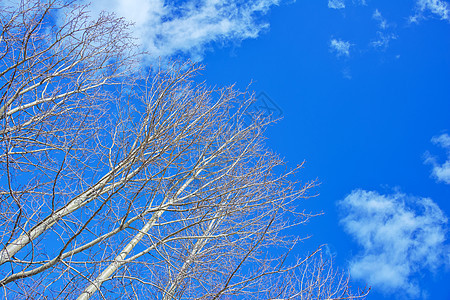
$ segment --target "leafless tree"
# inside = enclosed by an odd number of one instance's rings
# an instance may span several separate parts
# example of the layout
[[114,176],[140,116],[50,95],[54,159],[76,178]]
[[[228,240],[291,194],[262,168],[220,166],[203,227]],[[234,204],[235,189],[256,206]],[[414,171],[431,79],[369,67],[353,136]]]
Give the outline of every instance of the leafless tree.
[[[350,294],[347,279],[336,282],[329,279],[336,275],[331,270],[322,278],[324,268],[317,264],[311,276],[299,275],[303,267],[310,265],[313,256],[290,264],[287,257],[298,240],[281,234],[284,229],[306,222],[311,215],[299,210],[299,201],[307,196],[314,182],[300,183],[295,181],[297,169],[288,171],[281,160],[264,146],[263,130],[271,121],[261,116],[249,125],[244,125],[245,110],[251,104],[252,98],[231,88],[210,89],[194,78],[200,67],[194,64],[170,64],[163,68],[141,69],[138,64],[142,57],[136,53],[126,22],[112,15],[102,14],[97,20],[89,17],[86,8],[59,0],[43,1],[27,0],[1,2],[0,71],[0,242],[0,286],[5,299],[87,299],[92,296],[103,299],[127,298],[186,299],[282,299],[362,298],[365,293]],[[330,293],[319,293],[316,289],[329,289]]]

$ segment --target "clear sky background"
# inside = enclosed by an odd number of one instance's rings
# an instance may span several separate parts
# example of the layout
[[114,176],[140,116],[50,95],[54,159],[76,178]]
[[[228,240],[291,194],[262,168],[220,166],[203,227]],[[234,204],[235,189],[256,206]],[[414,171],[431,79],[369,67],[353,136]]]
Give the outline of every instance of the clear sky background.
[[275,0],[227,1],[102,0],[94,2],[93,11],[111,10],[135,22],[134,33],[150,56],[167,58],[179,55],[201,61],[206,67],[202,78],[211,86],[235,85],[242,90],[252,81],[251,87],[259,97],[256,108],[264,110],[267,105],[284,118],[268,130],[268,146],[284,157],[290,166],[307,161],[300,178],[307,180],[318,178],[321,184],[316,190],[320,195],[304,204],[307,209],[326,213],[298,231],[300,235],[313,235],[298,251],[307,251],[325,242],[338,267],[349,270],[356,286],[370,285],[373,289],[368,299],[450,299],[450,243],[448,239],[448,219],[450,208],[450,2],[438,0],[379,1],[371,0],[313,0],[279,1]]

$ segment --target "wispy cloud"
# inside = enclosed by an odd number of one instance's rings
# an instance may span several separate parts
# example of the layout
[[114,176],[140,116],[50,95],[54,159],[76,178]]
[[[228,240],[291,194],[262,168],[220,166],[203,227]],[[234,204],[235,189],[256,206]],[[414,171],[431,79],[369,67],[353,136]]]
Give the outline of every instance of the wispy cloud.
[[375,20],[379,22],[379,27],[384,30],[385,28],[386,30],[388,26],[387,21],[382,15],[378,9],[376,9],[371,17]]
[[445,244],[446,225],[447,219],[436,203],[428,198],[411,197],[401,193],[389,195],[383,195],[373,191],[358,190],[353,191],[343,200],[339,202],[339,206],[345,214],[341,221],[345,231],[351,235],[362,248],[361,253],[350,262],[350,271],[353,278],[363,280],[384,292],[405,291],[410,298],[420,295],[421,289],[414,277],[418,272],[425,269],[434,270],[449,261],[448,248]]
[[329,0],[328,3],[328,7],[334,9],[341,9],[345,8],[345,4],[344,0]]
[[346,2],[349,3],[350,6],[366,6],[367,4],[366,0],[354,0],[350,1],[340,0],[328,0],[328,7],[332,9],[342,9],[346,8]]
[[347,58],[350,54],[350,46],[351,46],[350,42],[341,40],[333,39],[331,39],[330,44],[330,49],[333,53],[334,51],[338,57],[341,56],[347,56]]
[[439,146],[443,148],[446,152],[447,157],[445,162],[441,164],[438,161],[437,157],[433,156],[428,152],[425,153],[425,163],[430,164],[433,166],[432,172],[432,176],[436,178],[438,181],[443,182],[450,185],[450,136],[446,133],[436,137],[431,138],[432,143]]
[[352,77],[351,70],[347,67],[346,67],[342,70],[342,74],[345,79],[350,79],[348,80],[352,79]]
[[410,23],[416,23],[422,18],[424,13],[429,12],[439,17],[443,20],[450,21],[450,5],[448,2],[441,0],[417,0],[416,4],[418,13],[415,15],[410,17]]
[[378,22],[378,26],[379,30],[377,32],[377,38],[375,39],[370,43],[372,47],[384,50],[388,48],[390,41],[393,40],[397,39],[397,35],[393,33],[390,29],[391,26],[388,24],[387,20],[381,13],[377,8],[372,15],[373,19]]
[[378,31],[377,34],[377,38],[370,43],[372,47],[382,49],[386,49],[388,48],[391,41],[397,39],[397,35],[396,35],[392,33],[388,33],[380,31]]
[[261,16],[268,12],[271,7],[279,4],[280,0],[252,0],[248,1],[236,0],[223,1],[215,0],[190,0],[180,5],[175,5],[172,1],[162,0],[98,0],[92,2],[90,9],[94,14],[104,11],[113,12],[135,23],[134,34],[144,50],[154,57],[166,57],[179,54],[187,55],[195,59],[200,59],[211,42],[225,43],[230,42],[238,42],[250,38],[256,38],[262,30],[268,28],[269,24],[261,20]]

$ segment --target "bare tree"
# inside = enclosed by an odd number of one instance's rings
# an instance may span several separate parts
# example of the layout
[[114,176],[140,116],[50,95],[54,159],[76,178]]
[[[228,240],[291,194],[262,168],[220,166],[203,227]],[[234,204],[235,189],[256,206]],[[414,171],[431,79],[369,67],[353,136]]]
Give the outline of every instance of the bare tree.
[[[281,160],[264,146],[263,132],[271,120],[261,117],[244,126],[245,111],[252,100],[246,93],[240,93],[231,88],[209,89],[194,78],[200,67],[194,64],[174,64],[148,70],[138,69],[140,57],[135,51],[126,22],[111,15],[103,14],[96,20],[88,16],[86,8],[59,0],[45,1],[27,0],[11,6],[0,4],[1,35],[0,40],[0,141],[1,145],[0,162],[0,286],[5,299],[70,298],[87,299],[92,296],[97,298],[216,299],[242,298],[325,299],[330,298],[351,299],[363,297],[365,293],[351,294],[346,280],[335,282],[325,277],[295,275],[312,261],[312,256],[288,265],[286,257],[299,239],[282,236],[283,229],[306,222],[311,215],[299,210],[299,200],[306,198],[314,182],[300,183],[295,180],[297,170],[286,170]],[[308,292],[323,286],[331,293]],[[313,268],[323,274],[323,266]]]

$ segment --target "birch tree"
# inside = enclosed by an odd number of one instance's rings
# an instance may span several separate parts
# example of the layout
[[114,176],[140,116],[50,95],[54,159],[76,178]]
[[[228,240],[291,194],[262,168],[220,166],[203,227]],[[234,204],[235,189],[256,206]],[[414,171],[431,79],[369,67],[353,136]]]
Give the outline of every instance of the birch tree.
[[298,183],[298,168],[289,171],[282,161],[264,145],[264,130],[272,121],[262,116],[256,117],[249,126],[244,121],[246,108],[252,103],[252,97],[231,87],[210,89],[196,77],[201,67],[191,63],[175,63],[149,68],[138,67],[144,56],[137,53],[126,21],[104,13],[97,19],[90,18],[87,8],[63,1],[29,1],[3,1],[0,5],[1,34],[0,39],[0,204],[0,286],[5,299],[182,299],[353,299],[363,297],[365,293],[352,294],[345,276],[337,282],[326,279],[317,281],[318,276],[300,276],[302,268],[311,265],[314,255],[294,261],[288,258],[300,238],[282,236],[285,229],[305,222],[312,216],[301,210],[301,202],[315,182]]

